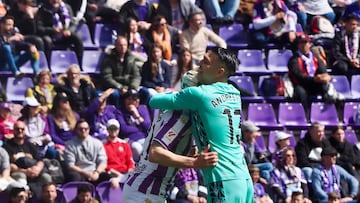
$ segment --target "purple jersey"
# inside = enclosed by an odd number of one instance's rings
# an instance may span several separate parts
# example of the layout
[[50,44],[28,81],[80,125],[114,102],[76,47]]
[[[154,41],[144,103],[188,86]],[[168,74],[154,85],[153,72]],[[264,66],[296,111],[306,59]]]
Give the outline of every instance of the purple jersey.
[[187,155],[193,143],[192,138],[191,124],[188,111],[174,111],[166,110],[166,111],[159,113],[159,115],[154,121],[144,144],[147,148],[142,154],[140,160],[135,169],[128,178],[126,182],[129,186],[145,194],[150,194],[159,195],[165,197],[169,184],[175,175],[178,169],[176,168],[163,166],[149,161],[148,158],[148,151],[152,142],[157,142],[163,146],[166,149],[174,153],[182,155]]

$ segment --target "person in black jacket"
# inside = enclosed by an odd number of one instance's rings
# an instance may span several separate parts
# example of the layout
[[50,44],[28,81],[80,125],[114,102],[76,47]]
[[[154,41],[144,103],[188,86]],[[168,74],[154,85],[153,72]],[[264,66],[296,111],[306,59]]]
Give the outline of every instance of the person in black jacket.
[[331,147],[330,142],[326,139],[325,132],[325,126],[322,124],[317,122],[313,122],[309,128],[308,132],[305,135],[305,137],[298,141],[295,148],[297,160],[297,166],[300,167],[304,174],[305,178],[309,182],[311,182],[311,176],[312,170],[314,166],[320,163],[321,159],[321,151],[325,148]]

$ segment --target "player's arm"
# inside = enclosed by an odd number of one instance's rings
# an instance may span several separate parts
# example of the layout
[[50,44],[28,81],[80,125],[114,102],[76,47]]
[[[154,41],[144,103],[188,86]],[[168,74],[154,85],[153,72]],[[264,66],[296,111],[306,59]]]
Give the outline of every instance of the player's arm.
[[177,93],[170,93],[156,94],[151,97],[149,104],[151,108],[158,109],[167,109],[174,110],[185,109],[194,110],[198,109],[200,104],[201,90],[197,87],[189,87]]
[[204,149],[196,158],[194,157],[190,157],[176,154],[166,149],[160,144],[158,142],[154,141],[151,145],[149,151],[149,161],[162,165],[170,167],[181,168],[204,168],[214,166],[216,165],[218,161],[218,157],[217,152],[209,152],[209,146]]

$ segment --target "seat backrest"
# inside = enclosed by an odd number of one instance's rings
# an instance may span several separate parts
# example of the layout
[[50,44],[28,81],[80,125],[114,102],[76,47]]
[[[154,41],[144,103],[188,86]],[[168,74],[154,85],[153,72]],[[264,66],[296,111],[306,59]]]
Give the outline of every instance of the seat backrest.
[[251,76],[231,76],[229,79],[229,81],[239,89],[241,89],[245,90],[249,93],[255,96],[256,94],[256,92],[253,80],[252,80]]
[[282,73],[288,72],[288,69],[287,64],[290,58],[293,54],[291,50],[287,49],[270,49],[268,53],[267,60],[267,66],[270,71],[275,72],[284,72]]
[[344,124],[354,123],[353,117],[358,108],[359,108],[360,102],[345,102],[344,106],[343,115],[343,120]]
[[332,75],[331,78],[332,76],[331,82],[334,86],[337,92],[343,94],[344,96],[351,97],[351,90],[349,82],[346,76],[344,75]]
[[70,50],[52,50],[51,53],[51,60],[50,64],[51,68],[50,68],[52,73],[54,74],[58,74],[65,73],[70,65],[75,64],[79,65],[79,63],[76,55],[74,51]]
[[114,39],[117,35],[119,32],[119,26],[116,24],[101,24],[97,23],[95,27],[94,40],[95,44],[96,44],[103,48],[109,45],[115,44],[113,43]]
[[255,123],[255,125],[275,125],[277,124],[277,120],[275,114],[272,104],[268,103],[250,103],[248,107],[248,120],[249,120]]
[[99,74],[100,72],[99,67],[104,55],[103,51],[99,50],[84,50],[83,55],[82,64],[82,68],[83,72],[91,74]]
[[281,103],[279,104],[278,115],[279,123],[285,125],[303,124],[307,124],[308,123],[306,117],[305,111],[304,108],[301,103],[294,103],[284,102],[286,103]]
[[7,78],[6,87],[6,92],[7,100],[9,101],[16,102],[20,102],[24,101],[25,97],[25,93],[28,87],[29,88],[30,88],[34,86],[32,78],[28,77],[14,78],[16,77],[9,77]]
[[356,144],[358,143],[358,139],[356,134],[354,130],[352,129],[348,129],[344,130],[345,135],[345,139],[350,143],[352,144]]
[[243,68],[250,67],[265,67],[265,64],[262,55],[262,51],[253,49],[253,50],[248,49],[238,50],[238,58],[241,62],[240,67],[245,67]]
[[77,187],[80,185],[89,185],[92,189],[92,197],[95,197],[95,186],[89,182],[85,181],[70,181],[72,182],[68,182],[64,184],[63,184],[61,188],[63,192],[63,196],[66,202],[70,202],[71,201],[76,197],[77,193]]
[[300,139],[304,138],[308,130],[301,130],[300,133],[299,139],[300,137]]
[[[270,132],[269,130],[268,143],[268,148],[269,152],[274,153],[276,151],[277,147],[275,141],[275,136],[277,132],[276,130],[271,130]],[[290,141],[290,146],[295,147],[296,143],[296,139],[295,139],[293,131],[283,131],[285,132],[292,135],[289,139]]]
[[351,80],[351,89],[352,97],[355,98],[360,98],[360,75],[352,75]]
[[331,103],[332,104],[320,102],[313,102],[311,105],[310,119],[312,123],[315,122],[319,122],[326,126],[327,125],[338,125],[339,121],[335,104]]
[[90,48],[95,47],[97,46],[93,43],[88,25],[85,23],[81,23],[83,24],[79,25],[76,32],[81,39],[85,48]]
[[264,152],[264,151],[268,151],[267,148],[266,144],[265,143],[264,137],[263,136],[261,132],[260,135],[261,136],[256,137],[256,140],[255,141],[259,150],[259,151]]
[[[49,69],[48,61],[47,60],[44,52],[43,51],[39,51],[39,66],[40,70],[44,70]],[[31,62],[29,61],[27,62],[23,65],[20,68],[21,71],[28,74],[33,74],[34,72],[31,66]]]
[[244,31],[243,25],[241,24],[236,24],[236,23],[231,25],[225,26],[221,26],[219,29],[219,36],[226,41],[231,40],[235,40],[237,35],[241,32]]
[[104,203],[122,203],[123,201],[122,195],[122,191],[121,187],[117,188],[112,188],[111,186],[111,182],[109,181],[105,181],[100,183],[96,186],[96,190],[101,202]]

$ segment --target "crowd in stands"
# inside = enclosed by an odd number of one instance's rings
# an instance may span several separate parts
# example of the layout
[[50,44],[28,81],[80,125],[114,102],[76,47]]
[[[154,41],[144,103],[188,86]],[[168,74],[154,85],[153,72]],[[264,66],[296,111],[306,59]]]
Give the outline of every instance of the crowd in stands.
[[[258,86],[267,93],[284,88],[270,96],[280,96],[284,101],[299,102],[304,108],[310,125],[303,137],[296,139],[285,129],[276,132],[275,138],[276,148],[272,153],[258,141],[269,133],[252,121],[243,119],[241,144],[254,185],[256,203],[289,202],[356,202],[359,192],[360,150],[358,145],[347,140],[341,123],[327,131],[327,125],[309,120],[311,104],[316,101],[335,103],[339,108],[347,99],[335,89],[331,81],[334,75],[344,75],[350,83],[353,75],[359,74],[360,66],[359,38],[360,0],[339,0],[331,2],[324,0],[257,0],[249,3],[246,13],[239,0],[124,0],[120,1],[106,0],[0,0],[0,79],[3,84],[10,77],[20,80],[25,77],[32,77],[35,85],[26,89],[20,102],[6,99],[6,89],[11,88],[3,85],[0,94],[0,193],[7,193],[10,202],[31,201],[53,202],[62,183],[73,181],[87,181],[95,186],[104,181],[109,181],[114,189],[120,187],[134,167],[144,149],[144,141],[157,112],[148,106],[149,99],[155,94],[166,92],[180,91],[180,79],[183,74],[199,65],[208,47],[215,46],[231,49],[236,52],[241,48],[234,41],[240,40],[240,34],[246,35],[246,49],[260,49],[264,62],[270,49],[291,50],[292,56],[285,61],[288,69],[284,72],[270,72],[269,85]],[[206,203],[201,173],[194,169],[180,169],[169,194],[169,202],[191,202],[195,199]],[[75,53],[77,63],[63,67],[65,71],[55,75],[52,71],[51,61],[53,50],[70,50]],[[98,72],[86,73],[83,62],[91,59],[84,57],[85,50],[100,50],[102,55],[98,60]],[[110,33],[111,43],[100,45],[96,28],[98,24],[111,25],[115,28]],[[71,202],[98,201],[93,198],[94,190],[85,185],[79,185],[77,197]],[[232,25],[240,25],[243,29],[233,39],[225,38],[219,31],[223,26],[233,29]],[[78,31],[81,26],[87,26],[92,47],[88,47],[83,40],[86,34]],[[243,95],[257,97],[241,87],[237,86]],[[48,67],[41,67],[41,55],[43,51]],[[24,72],[24,66],[29,62],[32,72]],[[257,82],[261,73],[254,73],[251,77]],[[200,187],[190,191],[188,185],[195,184]],[[242,115],[246,115],[247,107],[245,101]],[[61,173],[51,170],[56,165]],[[237,75],[247,75],[238,71]],[[351,98],[357,102],[360,98]]]

